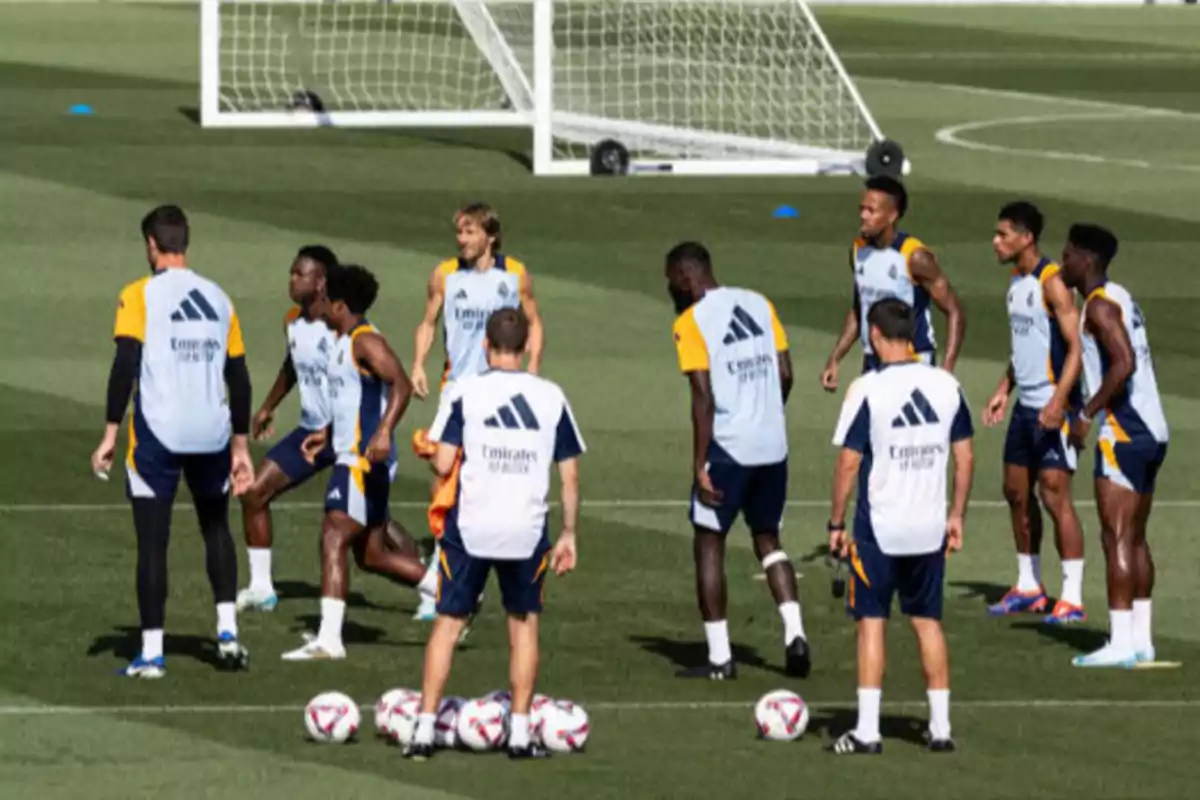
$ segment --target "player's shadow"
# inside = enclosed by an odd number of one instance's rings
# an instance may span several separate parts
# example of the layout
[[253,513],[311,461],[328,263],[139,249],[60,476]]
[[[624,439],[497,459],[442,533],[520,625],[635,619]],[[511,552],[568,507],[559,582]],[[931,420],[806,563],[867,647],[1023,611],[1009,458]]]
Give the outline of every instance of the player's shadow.
[[1015,622],[1011,627],[1016,630],[1034,631],[1039,635],[1066,645],[1078,652],[1091,652],[1099,649],[1108,643],[1108,635],[1104,631],[1072,625],[1052,625],[1037,621]]
[[[884,740],[899,740],[923,746],[925,742],[924,734],[928,726],[928,721],[910,715],[883,714],[879,720],[880,733]],[[839,709],[834,711],[815,712],[809,722],[808,730],[824,736],[827,740],[832,741],[847,731],[853,730],[857,724],[857,709]]]
[[962,597],[967,599],[976,598],[981,598],[987,606],[997,603],[1007,592],[1012,586],[982,581],[949,581],[948,586],[960,588],[964,590]]
[[[686,669],[706,664],[708,656],[707,643],[703,641],[678,641],[659,636],[631,635],[629,640],[648,652],[663,657],[679,668]],[[781,667],[767,662],[755,648],[734,643],[730,646],[734,661],[737,665],[757,668],[780,675],[786,676],[785,670]]]
[[[288,580],[275,582],[276,593],[281,602],[295,599],[306,600],[319,600],[321,596],[320,586],[304,581]],[[369,601],[360,591],[347,593],[346,602],[347,607],[375,610],[392,610]]]
[[[125,661],[131,661],[141,654],[142,642],[140,629],[132,626],[119,626],[114,628],[115,633],[97,636],[86,651],[87,656],[92,657],[106,653],[111,653],[116,657]],[[217,645],[213,638],[193,635],[165,634],[163,644],[164,657],[185,656],[218,669],[222,666],[217,654]]]

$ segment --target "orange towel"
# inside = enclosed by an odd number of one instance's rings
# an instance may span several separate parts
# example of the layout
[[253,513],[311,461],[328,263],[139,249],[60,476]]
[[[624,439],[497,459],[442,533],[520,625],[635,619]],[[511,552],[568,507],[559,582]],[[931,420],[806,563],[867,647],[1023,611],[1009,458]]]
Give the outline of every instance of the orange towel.
[[[440,538],[444,531],[446,514],[455,505],[461,458],[461,451],[449,475],[437,478],[432,491],[432,499],[427,511],[427,520],[430,531],[435,538]],[[421,458],[427,460],[431,459],[437,450],[437,444],[428,440],[427,429],[421,429],[414,432],[412,442],[414,452]]]

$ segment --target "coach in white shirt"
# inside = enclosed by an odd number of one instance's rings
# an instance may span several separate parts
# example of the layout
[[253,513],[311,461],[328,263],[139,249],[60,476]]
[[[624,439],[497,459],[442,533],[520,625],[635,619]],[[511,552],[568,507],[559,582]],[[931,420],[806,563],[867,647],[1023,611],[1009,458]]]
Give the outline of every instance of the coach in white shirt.
[[[564,393],[558,385],[520,369],[529,333],[529,322],[520,308],[494,311],[486,324],[487,371],[457,380],[428,433],[439,446],[433,462],[438,475],[448,476],[462,450],[456,505],[448,512],[441,544],[436,620],[426,650],[421,713],[414,738],[405,755],[424,760],[433,754],[434,725],[456,645],[465,622],[474,612],[490,571],[495,569],[508,623],[511,650],[512,711],[509,742],[510,758],[545,757],[546,751],[529,740],[529,716],[538,662],[538,617],[542,609],[544,581],[548,568],[561,575],[573,569],[576,562],[575,532],[579,505],[577,460],[585,448]],[[560,473],[563,531],[551,549],[547,519],[551,468],[556,462]]]
[[[879,716],[885,661],[885,628],[894,594],[899,594],[901,611],[909,616],[918,640],[930,704],[929,748],[936,753],[954,751],[949,722],[949,663],[941,622],[946,552],[961,548],[965,513],[973,475],[972,420],[960,386],[952,374],[912,359],[913,309],[898,298],[875,302],[867,316],[872,347],[882,362],[877,369],[862,376],[848,389],[832,443],[842,448],[834,473],[833,504],[828,525],[830,550],[851,562],[847,607],[857,621],[858,727],[840,737],[830,749],[838,755],[881,753]],[[846,533],[845,512],[855,482],[858,488],[852,539]],[[946,470],[951,453],[954,461],[953,500],[948,515],[946,507]]]

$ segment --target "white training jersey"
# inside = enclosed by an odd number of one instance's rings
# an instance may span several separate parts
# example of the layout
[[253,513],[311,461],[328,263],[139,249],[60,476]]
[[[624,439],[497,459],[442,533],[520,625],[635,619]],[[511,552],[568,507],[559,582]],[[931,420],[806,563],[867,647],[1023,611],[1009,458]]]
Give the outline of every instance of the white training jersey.
[[326,427],[331,421],[327,382],[327,367],[335,336],[323,320],[306,320],[298,306],[290,310],[285,318],[285,333],[287,337],[289,357],[295,372],[301,407],[300,426],[309,431],[317,431]]
[[[1030,274],[1023,274],[1017,269],[1012,270],[1007,296],[1007,305],[1011,334],[1011,364],[1020,404],[1033,409],[1041,410],[1054,395],[1065,364],[1067,346],[1058,320],[1045,296],[1044,289],[1046,282],[1060,273],[1060,266],[1044,257]],[[1078,388],[1072,391],[1071,408],[1079,408]]]
[[929,293],[912,278],[910,263],[912,255],[925,246],[919,239],[898,231],[890,246],[879,248],[860,238],[852,244],[850,257],[859,309],[860,340],[865,354],[874,354],[869,339],[868,314],[872,305],[880,300],[895,298],[902,300],[912,308],[916,323],[912,348],[917,353],[929,353],[937,350],[930,308],[931,300]]
[[[377,329],[364,319],[347,334],[335,338],[327,368],[327,375],[332,425],[332,441],[337,463],[362,469],[370,468],[364,457],[368,445],[386,411],[390,385],[357,363],[353,354],[354,340],[363,333],[379,333]],[[387,463],[395,462],[394,443]]]
[[947,491],[946,471],[952,443],[974,436],[970,413],[958,381],[948,372],[918,362],[889,363],[857,379],[847,391],[832,444],[862,453],[853,532],[857,540],[874,542],[883,553],[896,556],[937,552],[945,538]]
[[747,467],[780,463],[788,456],[787,432],[778,356],[788,349],[786,334],[770,301],[760,293],[740,288],[720,287],[712,290],[677,318],[673,330],[681,372],[709,371],[715,408],[713,440],[734,462]]
[[511,560],[530,558],[547,533],[548,495],[553,464],[580,456],[586,450],[565,394],[557,384],[522,371],[495,370],[455,381],[449,402],[440,410],[429,432],[429,439],[462,448],[458,499],[447,520],[447,532],[454,524],[469,555],[479,558]]
[[1081,335],[1083,347],[1084,375],[1089,399],[1098,391],[1110,362],[1101,345],[1088,331],[1086,325],[1087,304],[1101,298],[1113,302],[1120,308],[1122,320],[1133,349],[1134,369],[1123,390],[1105,411],[1099,434],[1102,440],[1124,442],[1149,437],[1161,444],[1168,443],[1169,433],[1156,380],[1144,317],[1138,305],[1124,287],[1110,281],[1092,291],[1085,300]]
[[246,355],[240,324],[229,297],[218,285],[187,268],[169,268],[125,286],[120,296],[113,337],[129,337],[142,343],[141,362],[133,410],[168,451],[182,454],[211,453],[223,450],[231,437],[230,412],[226,400],[225,360]]
[[503,308],[518,308],[521,303],[521,295],[525,290],[527,271],[522,263],[503,254],[495,254],[495,265],[482,271],[458,259],[447,260],[436,268],[442,282],[444,341],[446,355],[445,380],[451,381],[486,371],[488,367],[484,345],[486,323],[493,312]]

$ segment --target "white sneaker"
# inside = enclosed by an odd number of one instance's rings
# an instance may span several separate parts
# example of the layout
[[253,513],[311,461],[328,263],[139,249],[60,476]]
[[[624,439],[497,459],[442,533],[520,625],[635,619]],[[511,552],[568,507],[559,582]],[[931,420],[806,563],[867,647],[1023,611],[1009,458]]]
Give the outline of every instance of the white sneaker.
[[436,607],[436,599],[434,595],[424,593],[420,591],[420,603],[418,608],[412,617],[413,621],[430,622],[436,619],[437,614]]
[[339,644],[335,646],[319,642],[314,638],[309,640],[306,636],[307,642],[301,647],[283,654],[280,659],[288,661],[337,660],[346,659],[346,651],[343,645]]
[[1139,650],[1135,653],[1135,658],[1138,663],[1154,662],[1156,659],[1156,652],[1154,646],[1150,646],[1146,648]]
[[259,587],[251,586],[238,592],[236,600],[236,607],[238,611],[256,611],[269,612],[275,609],[279,600],[273,589],[266,589]]
[[1077,667],[1087,667],[1131,669],[1137,662],[1136,656],[1132,650],[1119,650],[1113,647],[1111,642],[1098,650],[1088,654],[1074,657],[1071,663]]

